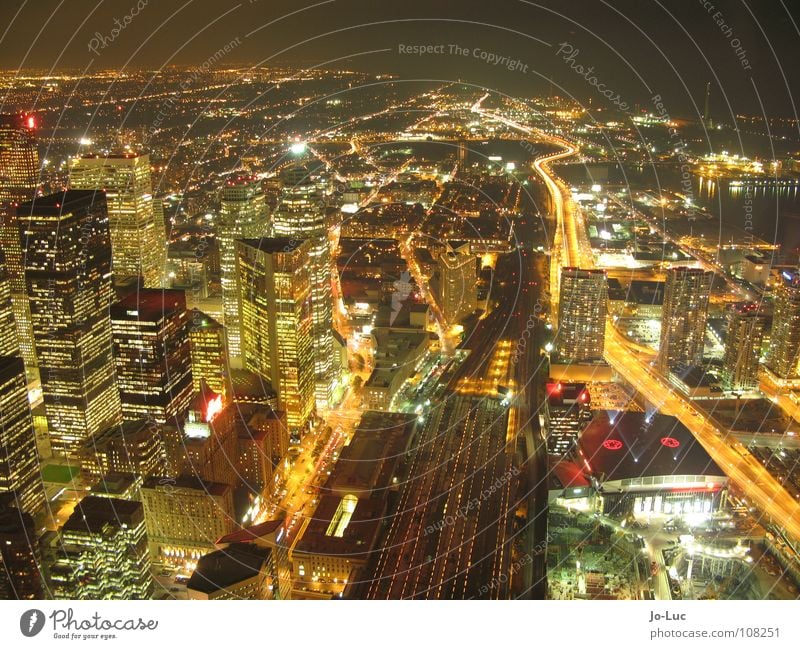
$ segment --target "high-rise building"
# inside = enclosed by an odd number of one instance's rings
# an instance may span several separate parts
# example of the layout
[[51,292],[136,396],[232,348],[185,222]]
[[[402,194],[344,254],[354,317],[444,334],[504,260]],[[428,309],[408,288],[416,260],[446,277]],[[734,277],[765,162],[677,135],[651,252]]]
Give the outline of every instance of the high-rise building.
[[106,155],[89,154],[70,160],[69,185],[71,189],[96,190],[105,191],[107,199],[112,250],[112,268],[116,282],[132,277],[143,277],[145,287],[162,287],[167,251],[162,209],[154,199],[153,194],[149,154],[125,153],[114,153]]
[[714,273],[697,268],[673,267],[668,270],[666,279],[658,360],[658,365],[663,373],[675,366],[687,366],[698,365],[702,362],[705,338],[709,298]]
[[153,585],[143,507],[141,502],[94,496],[87,496],[77,506],[58,534],[55,546],[50,548],[50,580],[55,599],[149,599],[153,592]]
[[224,322],[227,338],[228,352],[233,363],[238,365],[241,354],[241,329],[239,309],[239,300],[238,277],[236,273],[235,243],[237,239],[262,237],[267,235],[269,224],[269,212],[260,180],[252,177],[239,177],[228,181],[222,191],[220,210],[216,227],[220,259],[220,272],[223,302]]
[[0,494],[0,599],[42,599],[44,595],[40,570],[41,560],[38,543],[38,537],[33,518],[30,514],[19,509],[12,493]]
[[750,390],[758,385],[758,372],[766,323],[757,303],[744,303],[731,306],[728,315],[728,323],[723,364],[723,375],[727,387],[734,390]]
[[477,309],[477,259],[470,251],[470,244],[466,242],[460,242],[450,241],[439,257],[439,297],[442,313],[447,323],[454,324]]
[[12,296],[4,253],[0,248],[0,356],[11,356],[20,354],[20,350],[13,310]]
[[13,492],[17,501],[17,507],[26,512],[33,514],[43,505],[45,499],[44,488],[42,483],[34,429],[29,401],[23,359],[17,356],[0,356],[0,493]]
[[145,477],[168,475],[166,460],[165,439],[166,432],[165,427],[157,425],[153,420],[142,419],[134,421],[126,421],[103,432],[86,442],[79,453],[79,460],[84,471],[95,476],[102,476],[112,473],[127,473]]
[[25,275],[48,425],[53,452],[58,455],[69,454],[77,450],[86,440],[120,422],[121,412],[112,351],[112,333],[109,310],[113,295],[111,280],[111,253],[105,197],[102,193],[73,190],[41,197],[19,207],[20,226],[25,248]]
[[269,380],[278,394],[279,409],[286,412],[289,429],[298,432],[308,421],[314,410],[314,359],[312,341],[312,323],[309,255],[312,241],[287,238],[237,240],[237,261],[239,278],[242,331],[242,352],[245,368]]
[[603,360],[608,295],[605,271],[568,267],[561,270],[558,324],[556,343],[559,359],[576,363]]
[[216,549],[215,542],[236,527],[233,502],[233,490],[230,485],[205,481],[194,476],[180,476],[174,479],[154,478],[147,479],[142,488],[142,498],[144,504],[150,554],[153,560],[192,569],[200,557]]
[[771,330],[769,351],[767,356],[766,367],[773,376],[780,381],[791,381],[796,382],[800,377],[800,371],[798,367],[800,360],[800,271],[782,273],[780,282],[774,292],[775,296],[773,321]]
[[315,393],[317,406],[324,409],[330,404],[338,377],[337,373],[338,367],[333,358],[333,306],[332,289],[333,267],[325,213],[321,181],[315,179],[305,166],[293,165],[284,170],[281,175],[283,187],[280,201],[273,217],[274,236],[310,240],[309,257],[315,376]]
[[17,205],[34,199],[39,183],[40,168],[39,155],[35,136],[36,118],[31,115],[1,115],[0,120],[0,245],[6,256],[6,262],[18,344],[28,370],[37,365],[29,305],[26,295],[22,247],[17,215]]
[[191,309],[189,316],[190,327],[189,331],[193,384],[193,392],[200,392],[202,380],[216,393],[225,395],[231,391],[228,386],[229,376],[227,364],[225,328],[212,317],[197,309]]
[[544,428],[546,436],[548,454],[553,456],[562,457],[573,449],[582,431],[592,419],[590,394],[584,383],[574,383],[552,382],[546,385],[546,399],[544,403]]
[[184,291],[168,289],[141,289],[130,294],[110,307],[118,382],[121,398],[123,419],[128,420],[151,418],[159,424],[181,425],[192,398],[192,379],[189,337],[189,321]]

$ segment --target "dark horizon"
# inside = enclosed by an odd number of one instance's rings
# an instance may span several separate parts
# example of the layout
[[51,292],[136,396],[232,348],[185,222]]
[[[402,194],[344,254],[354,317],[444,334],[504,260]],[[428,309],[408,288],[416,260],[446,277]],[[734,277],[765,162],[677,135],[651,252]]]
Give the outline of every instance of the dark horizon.
[[[798,118],[793,88],[800,82],[796,67],[783,64],[794,56],[798,20],[783,1],[752,7],[730,0],[703,3],[669,0],[663,3],[580,1],[565,7],[554,1],[505,0],[498,3],[412,0],[394,4],[352,0],[325,0],[298,5],[284,0],[221,3],[213,0],[112,1],[74,0],[70,2],[13,0],[0,6],[0,16],[8,26],[0,36],[0,69],[87,73],[116,70],[154,70],[167,66],[190,67],[200,65],[228,43],[224,66],[321,67],[400,76],[405,79],[461,80],[515,96],[554,94],[572,96],[590,109],[622,103],[650,107],[655,96],[663,98],[670,113],[689,118],[703,114],[706,84],[711,83],[711,111],[719,120],[731,123],[740,114]],[[434,51],[410,54],[408,48],[433,46]]]

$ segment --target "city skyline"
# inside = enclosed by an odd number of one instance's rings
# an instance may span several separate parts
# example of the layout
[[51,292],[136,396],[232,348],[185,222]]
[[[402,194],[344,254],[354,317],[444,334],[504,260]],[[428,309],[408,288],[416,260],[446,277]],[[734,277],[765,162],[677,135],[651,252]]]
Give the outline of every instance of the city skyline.
[[707,3],[641,3],[409,2],[402,6],[343,0],[306,4],[121,1],[113,7],[76,0],[71,13],[45,0],[35,21],[26,2],[15,0],[0,43],[11,49],[24,33],[31,50],[0,53],[0,210],[0,598],[67,600],[346,600],[436,600],[636,600],[652,614],[713,600],[797,600],[800,586],[800,120],[794,115],[791,8]]

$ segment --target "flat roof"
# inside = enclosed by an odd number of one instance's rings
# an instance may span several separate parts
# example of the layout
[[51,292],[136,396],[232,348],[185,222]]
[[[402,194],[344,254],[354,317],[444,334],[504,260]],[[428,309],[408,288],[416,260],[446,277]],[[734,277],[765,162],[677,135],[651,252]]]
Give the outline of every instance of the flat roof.
[[116,319],[157,321],[167,316],[186,310],[186,298],[184,290],[174,289],[153,289],[141,288],[129,294],[121,300],[111,306],[111,318]]
[[81,209],[91,205],[96,202],[101,202],[104,206],[106,202],[105,192],[101,190],[81,190],[72,189],[54,193],[44,196],[37,196],[34,200],[20,203],[17,210],[20,215],[53,214],[71,213],[74,209]]
[[296,251],[304,243],[305,239],[294,237],[276,237],[272,238],[260,238],[242,239],[243,243],[253,248],[269,254],[280,253],[288,253]]
[[76,506],[73,512],[63,526],[61,530],[80,532],[99,533],[107,523],[114,523],[118,525],[126,524],[132,519],[144,519],[142,502],[95,496],[85,496]]
[[687,428],[674,417],[664,415],[634,412],[598,411],[578,440],[579,456],[586,462],[591,473],[605,481],[612,481],[653,476],[688,475],[725,476],[721,470]]
[[176,478],[170,478],[154,476],[147,479],[143,484],[143,488],[148,489],[156,489],[163,487],[170,489],[178,488],[191,489],[204,492],[213,496],[220,496],[232,490],[231,486],[227,484],[203,480],[199,476],[185,474],[181,475]]
[[665,282],[642,280],[631,280],[628,296],[630,300],[634,301],[635,303],[644,305],[648,304],[656,306],[663,306]]
[[359,498],[341,537],[327,534],[330,525],[336,515],[342,500],[342,496],[330,494],[322,497],[302,537],[297,543],[294,549],[295,557],[298,552],[303,553],[337,556],[356,561],[364,561],[373,550],[385,517],[385,498]]
[[271,549],[249,543],[236,542],[223,549],[214,551],[201,557],[187,584],[188,589],[208,594],[234,586],[239,583],[257,576],[261,572],[271,553]]

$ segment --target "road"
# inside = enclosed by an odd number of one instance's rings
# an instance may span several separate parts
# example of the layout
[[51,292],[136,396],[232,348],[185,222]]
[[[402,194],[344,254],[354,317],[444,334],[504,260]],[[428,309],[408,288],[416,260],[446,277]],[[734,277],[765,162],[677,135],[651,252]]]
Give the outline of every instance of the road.
[[[780,524],[791,538],[800,539],[800,505],[766,469],[743,447],[718,428],[698,411],[647,363],[629,349],[623,337],[609,321],[606,331],[605,358],[618,374],[665,414],[675,416],[692,434],[729,477],[771,521]],[[567,221],[559,225],[566,236],[563,245],[565,261],[570,265],[576,262],[592,268],[591,262],[584,253],[579,228],[585,230],[577,220],[576,211],[565,207],[555,215]],[[558,190],[561,198],[553,198],[554,204],[571,201],[566,188],[551,177],[552,182],[546,184],[550,192]],[[552,175],[552,171],[543,163],[539,168],[545,175]]]

